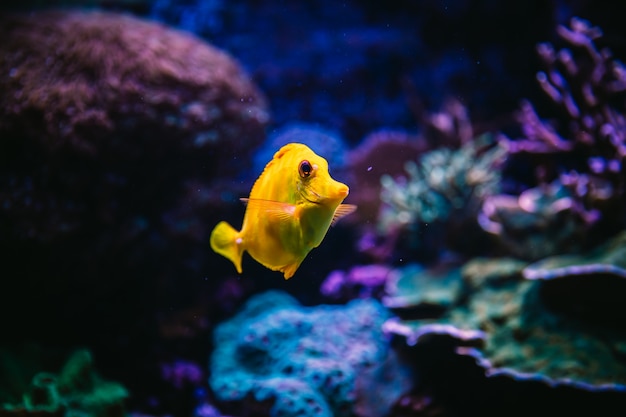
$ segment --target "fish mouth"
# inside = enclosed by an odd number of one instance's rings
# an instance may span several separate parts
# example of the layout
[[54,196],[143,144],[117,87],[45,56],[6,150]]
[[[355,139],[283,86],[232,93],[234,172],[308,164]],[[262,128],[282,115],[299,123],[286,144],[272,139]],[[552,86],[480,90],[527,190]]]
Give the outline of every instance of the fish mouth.
[[336,197],[332,197],[319,194],[319,193],[312,189],[312,187],[304,185],[305,186],[299,186],[298,189],[299,193],[304,200],[313,204],[322,205],[325,201],[340,200],[344,199],[348,195],[347,186],[345,193],[343,192],[339,193],[342,195]]

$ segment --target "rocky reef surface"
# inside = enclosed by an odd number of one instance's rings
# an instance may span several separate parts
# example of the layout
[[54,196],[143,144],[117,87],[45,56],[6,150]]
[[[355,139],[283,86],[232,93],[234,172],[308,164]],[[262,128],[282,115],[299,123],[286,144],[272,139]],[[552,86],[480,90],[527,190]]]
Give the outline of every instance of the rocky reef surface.
[[534,386],[554,401],[563,391],[580,391],[580,403],[573,401],[567,408],[585,407],[603,409],[603,400],[615,404],[626,399],[626,364],[623,351],[626,341],[626,317],[618,304],[626,293],[626,283],[623,265],[624,238],[623,234],[586,256],[549,258],[533,264],[510,258],[477,258],[463,265],[436,271],[407,267],[397,270],[388,284],[383,302],[399,315],[384,324],[385,331],[400,338],[422,371],[421,376],[426,378],[437,370],[426,367],[429,360],[436,362],[442,352],[423,353],[440,344],[447,344],[449,357],[457,355],[472,358],[473,363],[486,380],[510,379],[509,384],[520,384],[519,388]]

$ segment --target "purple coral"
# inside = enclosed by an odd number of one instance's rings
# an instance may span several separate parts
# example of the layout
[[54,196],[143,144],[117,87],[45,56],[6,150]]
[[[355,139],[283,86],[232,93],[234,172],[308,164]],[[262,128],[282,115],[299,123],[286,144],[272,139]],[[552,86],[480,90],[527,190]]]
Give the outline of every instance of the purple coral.
[[393,269],[385,265],[373,264],[374,265],[355,266],[346,272],[338,270],[333,271],[327,276],[320,289],[321,294],[332,299],[345,301],[356,298],[369,298],[373,297],[379,299],[384,292],[384,288]]
[[268,116],[264,97],[234,59],[226,53],[192,36],[155,23],[116,13],[67,11],[42,11],[24,15],[6,14],[0,17],[0,75],[0,155],[0,191],[3,237],[47,241],[84,231],[92,220],[108,232],[112,225],[123,225],[120,240],[132,239],[152,224],[151,210],[169,205],[164,190],[181,190],[183,182],[196,177],[213,179],[218,175],[235,175],[245,168],[255,146],[262,141]]
[[380,193],[381,189],[380,178],[384,174],[395,176],[400,175],[404,172],[403,167],[405,162],[417,159],[419,155],[427,149],[427,143],[416,136],[403,131],[379,130],[368,135],[363,139],[358,147],[349,152],[347,157],[351,189],[350,200],[360,208],[354,214],[353,220],[358,219],[361,224],[368,223],[375,223],[381,206]]
[[[582,19],[572,18],[570,27],[558,26],[557,33],[568,47],[557,49],[549,43],[538,44],[537,51],[546,69],[536,74],[539,85],[560,112],[561,122],[547,122],[541,119],[530,102],[524,100],[518,113],[522,137],[514,140],[502,136],[501,141],[512,156],[511,160],[525,160],[534,167],[539,185],[523,192],[518,197],[500,195],[488,198],[483,205],[478,221],[484,229],[496,236],[503,249],[512,255],[527,259],[537,259],[559,253],[577,251],[594,245],[626,226],[626,176],[623,167],[626,157],[626,71],[623,65],[615,59],[608,48],[599,49],[595,44],[603,32]],[[535,155],[526,159],[521,155]]]
[[621,62],[615,59],[608,48],[598,49],[596,42],[603,32],[582,19],[572,18],[569,27],[559,25],[556,32],[568,47],[557,50],[549,43],[538,44],[537,51],[546,69],[537,74],[537,79],[542,89],[560,111],[564,123],[552,124],[541,120],[530,101],[523,102],[518,115],[523,137],[515,140],[502,139],[511,154],[539,154],[543,155],[568,154],[570,165],[554,166],[558,158],[538,158],[539,164],[536,168],[540,182],[549,182],[560,176],[561,183],[570,189],[579,211],[589,213],[587,230],[600,223],[614,233],[616,224],[621,227],[626,224],[625,208],[626,182],[623,166],[626,160],[626,70]]
[[169,382],[177,389],[183,389],[185,386],[190,385],[198,384],[204,379],[204,373],[200,366],[194,362],[183,360],[176,360],[170,363],[165,363],[161,364],[161,375],[164,380]]
[[590,26],[585,20],[573,18],[570,29],[561,25],[557,27],[557,34],[570,46],[557,51],[548,43],[539,44],[537,48],[540,57],[547,69],[537,74],[537,79],[542,89],[562,111],[569,121],[566,136],[561,136],[554,128],[540,120],[529,102],[524,102],[519,117],[525,137],[520,140],[508,142],[510,152],[551,153],[576,150],[593,151],[594,156],[604,158],[609,166],[618,167],[626,156],[626,124],[623,99],[626,92],[626,70],[622,64],[613,58],[611,51],[607,48],[598,50],[594,42],[603,34],[599,28]]
[[[249,165],[254,148],[263,140],[268,116],[265,98],[232,56],[189,34],[125,14],[61,10],[19,14],[3,13],[0,17],[0,225],[0,241],[6,275],[13,277],[0,283],[0,311],[4,317],[15,313],[23,319],[7,325],[35,332],[85,320],[91,329],[99,328],[95,319],[130,327],[141,321],[130,319],[121,310],[117,316],[109,312],[108,295],[122,292],[129,310],[147,312],[150,308],[136,308],[136,302],[153,303],[158,297],[145,297],[146,287],[138,283],[150,275],[163,285],[157,291],[169,286],[168,277],[180,278],[181,266],[195,276],[207,269],[206,240],[213,214],[223,209],[223,201],[238,192],[239,182],[220,185],[219,178],[232,178]],[[68,313],[56,306],[69,304],[74,307],[71,321],[66,319]],[[166,270],[178,264],[176,275]]]
[[478,216],[478,222],[482,228],[493,235],[505,252],[518,258],[533,260],[565,251],[578,251],[585,243],[585,232],[598,216],[597,212],[587,210],[565,185],[557,180],[550,184],[545,184],[523,191],[519,196],[503,195],[489,196],[485,201]]

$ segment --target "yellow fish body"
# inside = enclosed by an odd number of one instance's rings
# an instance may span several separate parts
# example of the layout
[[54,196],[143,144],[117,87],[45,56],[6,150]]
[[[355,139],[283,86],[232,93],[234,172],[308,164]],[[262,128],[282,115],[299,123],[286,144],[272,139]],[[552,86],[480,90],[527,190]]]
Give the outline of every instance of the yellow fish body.
[[329,174],[327,161],[315,153],[306,145],[298,143],[290,143],[278,150],[254,184],[248,199],[242,199],[247,205],[241,230],[237,231],[225,221],[220,222],[213,230],[210,239],[211,249],[232,261],[238,272],[242,273],[242,255],[245,250],[257,261],[269,269],[283,272],[285,280],[291,278],[308,253],[321,243],[332,223],[357,209],[354,205],[341,204],[349,192],[348,186],[333,179]]

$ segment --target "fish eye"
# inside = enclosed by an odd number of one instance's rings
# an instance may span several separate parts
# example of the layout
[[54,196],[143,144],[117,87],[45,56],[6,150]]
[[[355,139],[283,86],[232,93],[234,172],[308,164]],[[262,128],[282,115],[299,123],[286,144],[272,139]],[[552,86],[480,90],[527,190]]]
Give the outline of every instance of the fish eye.
[[313,169],[311,165],[308,160],[304,160],[300,162],[299,169],[299,173],[302,178],[304,178],[309,177]]

